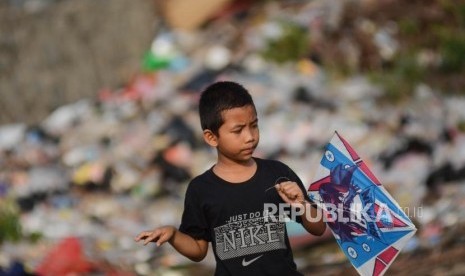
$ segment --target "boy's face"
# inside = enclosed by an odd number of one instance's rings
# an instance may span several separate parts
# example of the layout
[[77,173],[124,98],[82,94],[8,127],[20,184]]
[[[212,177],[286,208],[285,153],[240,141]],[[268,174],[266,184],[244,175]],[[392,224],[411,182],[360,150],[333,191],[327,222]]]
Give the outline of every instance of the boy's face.
[[231,160],[242,162],[250,160],[256,147],[257,147],[259,140],[259,136],[258,121],[256,111],[254,107],[248,104],[247,106],[235,108],[223,111],[221,114],[224,122],[218,130],[217,144],[217,148],[220,155],[219,157],[224,157]]

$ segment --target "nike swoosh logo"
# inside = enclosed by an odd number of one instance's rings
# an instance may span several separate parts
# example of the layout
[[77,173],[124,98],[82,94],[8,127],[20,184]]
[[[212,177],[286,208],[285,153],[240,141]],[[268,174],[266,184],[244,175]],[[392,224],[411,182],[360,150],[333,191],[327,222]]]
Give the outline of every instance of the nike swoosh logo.
[[244,267],[249,265],[251,264],[263,256],[264,255],[261,255],[257,257],[248,261],[245,260],[245,257],[242,261],[242,264]]

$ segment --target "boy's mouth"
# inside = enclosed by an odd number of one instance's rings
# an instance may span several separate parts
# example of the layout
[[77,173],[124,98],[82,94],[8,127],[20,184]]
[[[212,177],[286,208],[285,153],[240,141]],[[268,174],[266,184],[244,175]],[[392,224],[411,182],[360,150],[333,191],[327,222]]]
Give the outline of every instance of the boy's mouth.
[[253,147],[247,148],[242,150],[242,152],[249,153],[253,152],[254,151],[256,147],[255,146]]

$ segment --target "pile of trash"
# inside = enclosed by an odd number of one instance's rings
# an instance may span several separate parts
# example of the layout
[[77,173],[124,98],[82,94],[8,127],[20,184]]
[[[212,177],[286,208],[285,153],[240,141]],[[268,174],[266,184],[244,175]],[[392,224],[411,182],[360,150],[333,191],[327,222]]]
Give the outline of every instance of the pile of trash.
[[[391,269],[399,272],[409,265],[411,274],[423,269],[410,262],[433,258],[439,272],[454,268],[457,273],[463,273],[463,232],[465,220],[465,144],[465,99],[460,97],[443,97],[425,84],[418,84],[410,101],[396,105],[378,101],[385,91],[361,75],[334,81],[312,56],[293,55],[282,41],[292,41],[298,45],[303,33],[296,26],[306,26],[310,35],[318,37],[318,30],[338,23],[338,1],[313,1],[309,4],[289,5],[272,2],[255,11],[247,1],[237,1],[243,5],[234,5],[206,27],[189,32],[167,28],[157,33],[150,50],[144,58],[144,69],[125,85],[114,90],[103,89],[95,99],[86,99],[58,108],[37,125],[16,124],[0,126],[0,270],[9,273],[19,270],[32,274],[113,273],[120,275],[179,275],[212,272],[214,261],[212,252],[201,264],[194,264],[168,247],[143,246],[133,241],[134,236],[141,231],[165,224],[179,225],[186,186],[192,177],[211,167],[215,159],[215,152],[204,144],[197,114],[197,103],[201,89],[216,80],[232,80],[243,84],[254,97],[260,121],[261,142],[255,154],[259,157],[278,159],[288,164],[306,184],[311,182],[322,155],[322,149],[336,129],[353,145],[385,186],[419,228],[419,232],[409,243]],[[301,271],[340,274],[352,271],[340,250],[327,238],[296,248],[296,260]],[[455,255],[446,262],[441,256],[449,250]]]

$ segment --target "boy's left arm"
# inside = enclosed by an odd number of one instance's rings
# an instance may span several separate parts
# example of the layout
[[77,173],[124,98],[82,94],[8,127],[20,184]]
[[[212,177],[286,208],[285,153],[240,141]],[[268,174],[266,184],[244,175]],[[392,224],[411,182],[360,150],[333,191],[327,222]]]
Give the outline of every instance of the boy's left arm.
[[299,186],[296,182],[288,181],[275,185],[277,192],[284,201],[285,202],[291,205],[292,208],[302,208],[303,214],[301,215],[303,227],[310,233],[317,236],[321,236],[325,232],[326,228],[326,224],[323,220],[323,215],[322,211],[313,204],[305,200],[304,194]]

